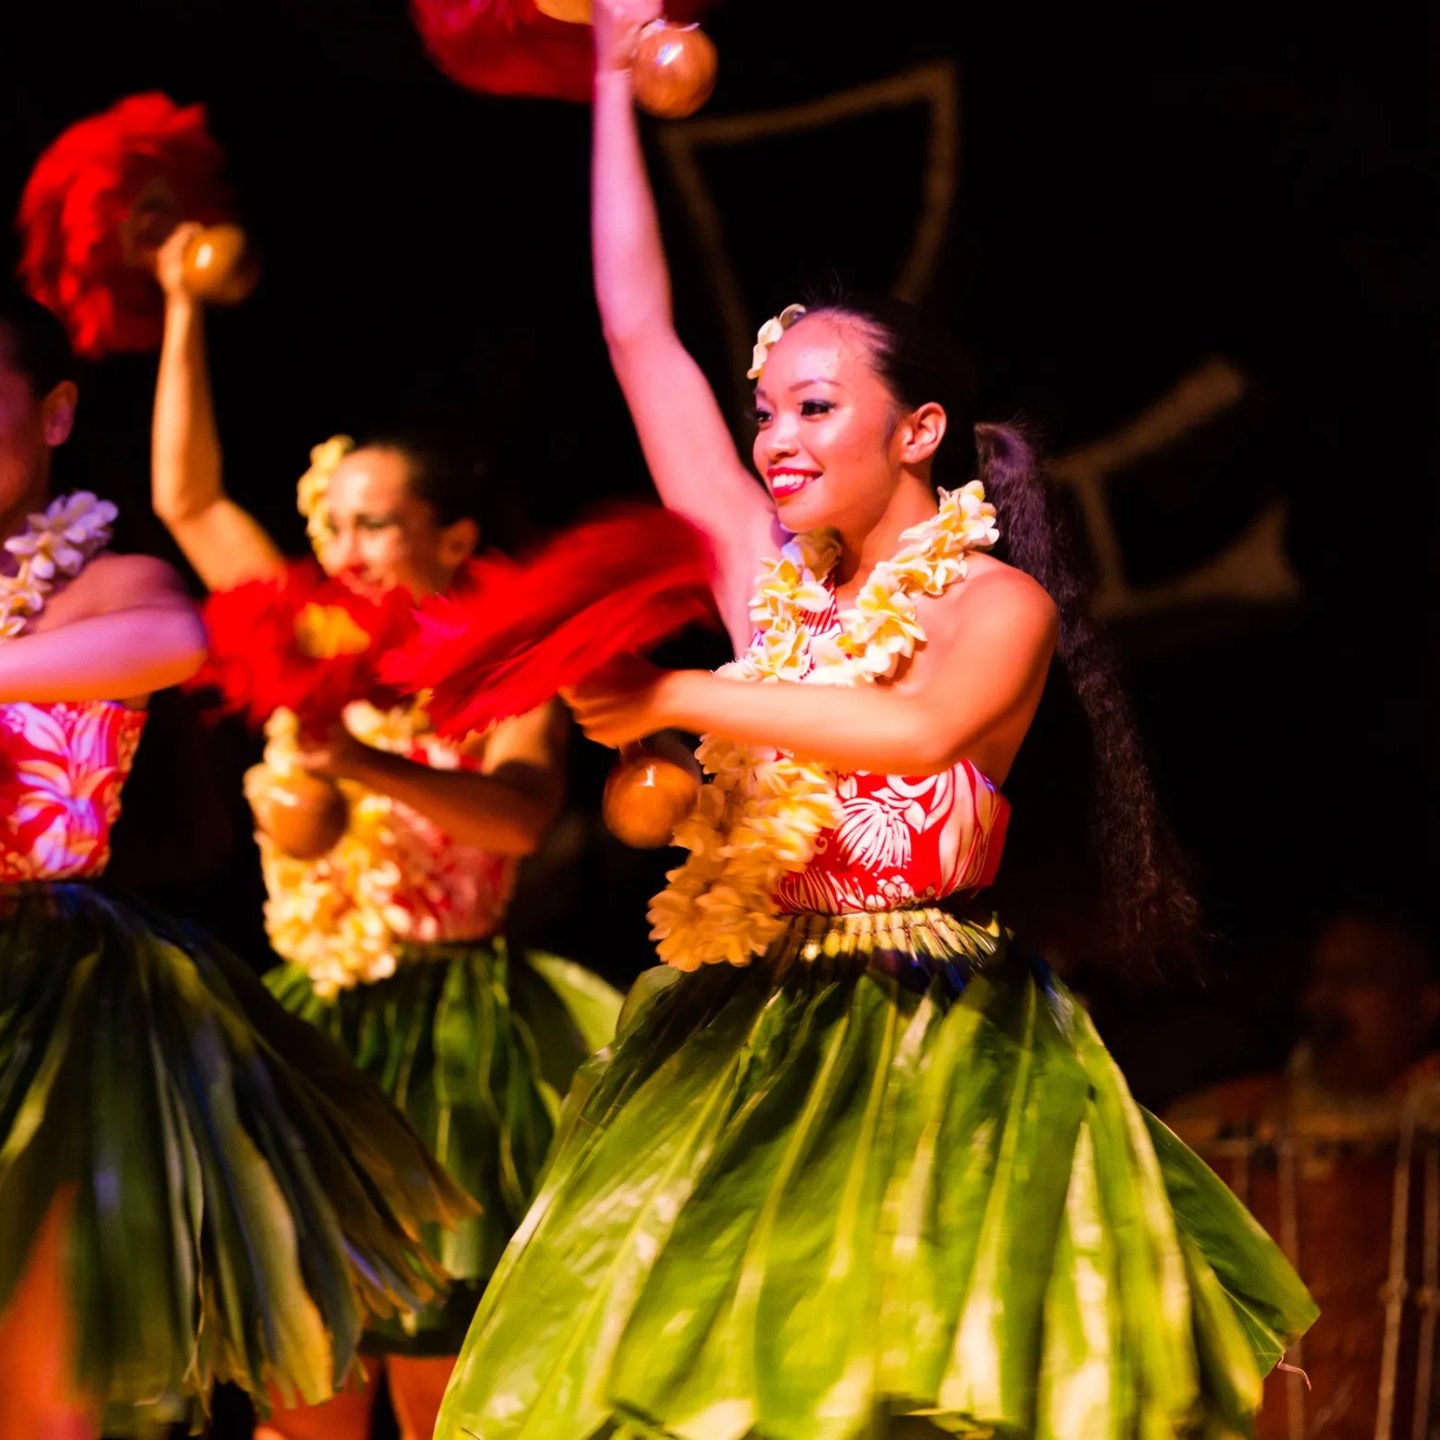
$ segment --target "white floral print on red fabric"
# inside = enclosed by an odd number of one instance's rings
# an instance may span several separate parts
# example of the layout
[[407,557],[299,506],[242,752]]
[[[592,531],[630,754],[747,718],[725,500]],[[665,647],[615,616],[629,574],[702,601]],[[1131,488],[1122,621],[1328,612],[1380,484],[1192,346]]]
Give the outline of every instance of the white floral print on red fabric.
[[131,767],[145,722],[145,714],[111,701],[49,704],[14,703],[0,707],[0,841],[0,881],[55,880],[98,876],[110,858],[110,832],[119,815],[121,789]]
[[[515,884],[518,860],[457,842],[431,820],[401,802],[394,802],[391,817],[403,875],[394,899],[408,914],[407,940],[425,943],[484,938],[496,932],[503,922]],[[481,754],[464,755],[429,734],[410,750],[406,757],[435,769],[480,769]]]
[[[780,911],[835,913],[882,910],[939,899],[954,893],[981,889],[992,882],[999,865],[1008,817],[1008,803],[994,784],[967,760],[935,776],[907,776],[846,772],[836,775],[836,792],[842,811],[841,823],[817,837],[814,856],[804,871],[784,876],[775,896]],[[839,613],[832,602],[815,632],[817,642],[840,630]],[[812,679],[813,669],[800,680]]]
[[[340,782],[351,808],[346,832],[327,854],[306,860],[284,854],[261,829],[256,834],[268,896],[265,906],[267,933],[276,953],[306,969],[320,998],[330,999],[345,989],[390,978],[401,961],[401,946],[484,939],[499,930],[515,885],[518,860],[461,844],[422,814],[395,798],[376,794],[349,780]],[[481,769],[484,752],[459,750],[434,736],[419,712],[405,706],[385,713],[358,701],[345,709],[345,725],[363,742],[438,770]],[[294,761],[294,715],[280,710],[269,722],[265,762],[247,774],[247,794],[258,794]]]

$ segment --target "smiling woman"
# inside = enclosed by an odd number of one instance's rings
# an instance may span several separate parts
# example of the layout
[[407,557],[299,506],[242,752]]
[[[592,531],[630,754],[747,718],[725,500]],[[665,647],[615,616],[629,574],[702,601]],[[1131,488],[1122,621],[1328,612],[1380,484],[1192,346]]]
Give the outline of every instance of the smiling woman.
[[883,479],[897,463],[915,463],[934,455],[945,435],[947,416],[941,405],[926,401],[903,415],[892,390],[870,364],[855,365],[857,355],[870,356],[874,341],[862,319],[838,308],[796,315],[785,338],[772,348],[755,388],[755,469],[766,478],[781,524],[792,533],[827,527],[846,533],[867,533],[879,521],[890,495]]
[[734,450],[719,404],[674,331],[663,253],[639,144],[627,58],[655,0],[597,0],[592,210],[596,291],[610,355],[661,499],[706,532],[719,564],[715,591],[738,655],[716,675],[628,664],[576,687],[569,700],[587,734],[614,745],[669,726],[702,733],[698,759],[713,778],[675,840],[691,853],[649,912],[663,967],[636,984],[615,1042],[587,1066],[540,1194],[486,1291],[443,1405],[436,1440],[569,1440],[662,1434],[685,1440],[832,1440],[967,1433],[1121,1439],[1249,1432],[1264,1376],[1314,1318],[1314,1306],[1280,1253],[1208,1170],[1135,1102],[1080,1005],[989,903],[1011,815],[1003,792],[1056,674],[1083,701],[1093,771],[1046,778],[1079,789],[1107,892],[1105,944],[1159,946],[1194,923],[1194,908],[1169,858],[1128,713],[1088,629],[1052,525],[1037,456],[1016,428],[971,422],[963,369],[920,314],[898,303],[845,301],[789,309],[762,327],[755,352],[757,484]]
[[326,572],[361,590],[376,591],[398,585],[420,598],[446,588],[478,545],[481,527],[474,516],[480,479],[477,473],[466,486],[453,463],[435,447],[424,448],[414,439],[397,435],[374,438],[343,456],[329,473],[325,489],[324,518],[316,553]]

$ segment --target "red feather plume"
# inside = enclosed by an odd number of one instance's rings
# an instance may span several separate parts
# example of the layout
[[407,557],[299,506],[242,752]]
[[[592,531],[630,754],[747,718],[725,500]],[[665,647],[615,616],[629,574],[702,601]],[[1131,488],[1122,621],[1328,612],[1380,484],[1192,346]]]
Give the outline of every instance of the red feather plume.
[[[375,670],[381,653],[404,642],[413,632],[413,598],[402,588],[389,589],[375,598],[359,595],[340,582],[326,577],[313,560],[291,563],[280,576],[245,583],[210,595],[202,609],[209,643],[207,662],[186,688],[218,691],[217,714],[238,713],[257,729],[281,706],[295,711],[304,729],[318,735],[338,720],[347,703],[364,699],[384,709],[403,701],[402,693],[380,681]],[[339,634],[345,643],[338,653],[324,653],[333,641]]]
[[414,636],[380,661],[380,678],[408,692],[427,691],[426,707],[440,734],[457,739],[537,706],[617,656],[647,649],[693,622],[715,623],[711,592],[713,566],[708,543],[698,530],[671,512],[650,505],[616,504],[598,516],[559,535],[520,563],[490,554],[471,564],[468,583],[459,591],[426,599],[417,612]]
[[[559,20],[540,11],[534,0],[411,0],[411,16],[430,56],[440,70],[462,86],[478,92],[587,102],[591,99],[594,62],[591,26]],[[667,0],[666,17],[679,23],[688,23],[713,6],[716,0]]]
[[125,231],[142,231],[152,246],[182,219],[210,225],[232,219],[231,195],[221,179],[224,154],[207,130],[204,106],[178,107],[160,92],[128,96],[108,110],[70,125],[40,157],[23,191],[18,218],[23,248],[18,270],[28,293],[55,312],[66,326],[78,353],[93,359],[111,351],[145,351],[159,346],[163,328],[163,297],[152,273],[132,258]]

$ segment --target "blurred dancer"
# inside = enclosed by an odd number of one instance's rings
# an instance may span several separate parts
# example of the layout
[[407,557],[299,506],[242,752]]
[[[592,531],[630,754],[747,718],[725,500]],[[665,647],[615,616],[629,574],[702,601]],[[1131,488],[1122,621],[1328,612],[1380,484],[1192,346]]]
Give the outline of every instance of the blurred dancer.
[[106,551],[114,507],[83,491],[49,500],[52,451],[68,438],[77,402],[74,359],[60,322],[32,299],[0,301],[0,518],[5,564],[0,580],[0,1128],[0,1435],[61,1440],[148,1435],[176,1420],[199,1428],[215,1380],[321,1399],[346,1377],[366,1314],[412,1306],[435,1292],[433,1265],[412,1238],[421,1223],[468,1214],[464,1201],[381,1094],[332,1044],[284,1012],[242,963],[194,929],[111,892],[101,881],[123,785],[141,737],[149,695],[188,678],[204,658],[204,629],[172,570],[157,560]]
[[[259,805],[278,777],[295,768],[338,780],[349,801],[350,825],[334,848],[309,860],[286,855],[262,829],[258,836],[269,897],[265,918],[272,945],[287,963],[267,979],[285,1006],[334,1036],[407,1113],[458,1182],[484,1209],[456,1233],[426,1232],[436,1258],[457,1282],[449,1299],[368,1334],[371,1373],[383,1364],[406,1440],[431,1435],[438,1404],[481,1288],[531,1197],[574,1066],[611,1035],[620,998],[598,978],[555,957],[508,955],[500,936],[519,861],[536,849],[561,804],[565,712],[553,703],[507,722],[465,747],[438,741],[415,705],[382,712],[358,700],[322,743],[303,735],[286,712],[272,716],[264,763],[247,777],[247,791]],[[417,598],[461,584],[480,536],[473,477],[413,438],[382,438],[358,447],[339,436],[316,450],[299,494],[320,567],[364,595],[402,586]],[[284,571],[286,561],[266,531],[224,491],[203,336],[203,309],[186,291],[183,258],[191,227],[180,227],[161,251],[159,273],[167,300],[155,412],[153,474],[155,508],[207,587],[220,591]],[[281,1411],[257,1432],[265,1440],[366,1435],[374,1385],[319,1406]]]

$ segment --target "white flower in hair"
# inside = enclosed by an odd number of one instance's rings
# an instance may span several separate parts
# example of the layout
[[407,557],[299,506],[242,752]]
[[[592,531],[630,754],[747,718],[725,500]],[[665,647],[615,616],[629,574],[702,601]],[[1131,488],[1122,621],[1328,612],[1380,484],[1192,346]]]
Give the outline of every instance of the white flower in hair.
[[336,435],[310,450],[310,468],[300,479],[297,486],[297,509],[307,522],[307,534],[317,554],[328,536],[329,514],[327,495],[331,475],[340,463],[355,447],[355,441],[349,435]]
[[770,318],[760,327],[752,354],[752,365],[746,377],[755,380],[761,375],[770,348],[779,341],[787,329],[806,313],[806,307],[798,304],[788,305],[778,316]]

